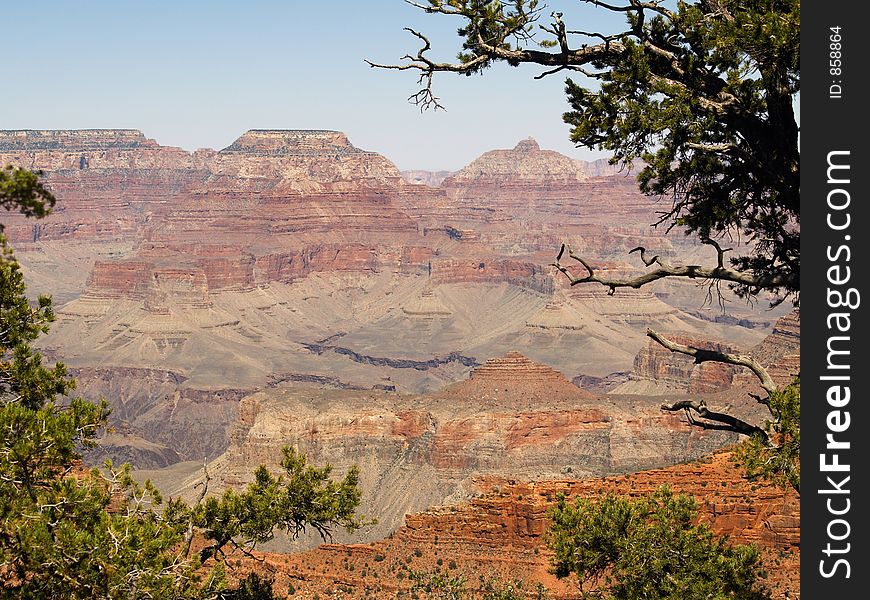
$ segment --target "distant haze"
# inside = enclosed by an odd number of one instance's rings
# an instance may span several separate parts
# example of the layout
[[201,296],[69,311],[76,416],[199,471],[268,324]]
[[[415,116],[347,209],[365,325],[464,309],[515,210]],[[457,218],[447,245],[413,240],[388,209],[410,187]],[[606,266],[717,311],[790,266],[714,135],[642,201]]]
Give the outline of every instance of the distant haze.
[[[521,139],[533,135],[542,146],[585,161],[602,155],[573,147],[560,115],[567,110],[561,75],[533,81],[539,69],[495,66],[484,77],[436,76],[435,91],[448,110],[422,113],[406,99],[418,89],[415,74],[370,69],[363,59],[387,63],[417,49],[417,41],[401,28],[409,25],[431,35],[438,60],[451,60],[459,42],[454,33],[459,21],[425,15],[399,0],[363,3],[346,1],[308,3],[271,1],[231,2],[218,0],[177,2],[161,0],[141,4],[86,0],[72,3],[35,0],[4,5],[4,35],[0,44],[10,93],[0,94],[0,129],[136,128],[159,143],[193,150],[202,147],[220,149],[230,144],[242,132],[252,128],[333,129],[345,132],[354,146],[383,154],[401,169],[456,170],[491,148],[511,148]],[[551,2],[551,8],[571,11],[570,3]]]

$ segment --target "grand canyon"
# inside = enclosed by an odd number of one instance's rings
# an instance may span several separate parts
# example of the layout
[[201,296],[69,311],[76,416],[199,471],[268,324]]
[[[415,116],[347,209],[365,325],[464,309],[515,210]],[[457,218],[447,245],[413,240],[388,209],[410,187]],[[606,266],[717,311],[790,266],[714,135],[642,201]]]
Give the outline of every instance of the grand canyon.
[[341,132],[321,130],[250,130],[222,150],[187,151],[159,144],[135,130],[62,130],[0,131],[0,162],[38,170],[59,201],[50,217],[37,221],[3,214],[6,231],[26,272],[29,294],[52,294],[58,318],[39,346],[44,356],[67,363],[78,382],[77,394],[110,400],[112,426],[86,458],[130,463],[169,495],[192,496],[206,466],[215,490],[246,484],[254,464],[276,465],[282,445],[294,445],[316,463],[331,463],[339,473],[360,465],[364,512],[379,522],[324,545],[316,534],[272,541],[256,565],[278,574],[277,583],[313,594],[343,593],[351,597],[404,595],[411,587],[404,574],[410,564],[447,558],[458,572],[517,576],[546,585],[558,599],[571,597],[569,588],[548,573],[548,552],[541,540],[549,508],[559,491],[595,497],[610,489],[638,495],[664,482],[699,499],[702,520],[739,541],[754,541],[778,567],[771,586],[779,593],[798,593],[799,502],[793,493],[743,480],[728,459],[736,434],[691,427],[681,413],[663,412],[660,404],[690,397],[757,418],[756,382],[746,369],[674,355],[645,336],[648,327],[697,346],[752,355],[784,386],[799,370],[799,314],[786,305],[749,304],[701,282],[660,282],[635,290],[608,290],[594,284],[572,286],[550,264],[564,242],[604,272],[641,273],[644,265],[629,251],[640,246],[682,264],[716,263],[715,251],[680,231],[650,226],[670,204],[640,194],[634,175],[602,161],[580,162],[523,139],[512,148],[490,150],[457,172],[401,171],[386,157],[354,146]]

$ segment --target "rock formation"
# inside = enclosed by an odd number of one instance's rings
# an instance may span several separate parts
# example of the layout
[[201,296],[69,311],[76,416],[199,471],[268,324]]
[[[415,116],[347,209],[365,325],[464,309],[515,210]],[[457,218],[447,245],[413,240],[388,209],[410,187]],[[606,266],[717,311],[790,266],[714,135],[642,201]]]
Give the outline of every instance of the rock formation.
[[[710,393],[727,390],[732,387],[750,388],[758,384],[756,377],[747,369],[723,363],[711,362],[696,364],[691,357],[669,351],[653,340],[649,340],[648,344],[636,357],[628,381],[612,389],[612,393],[637,394]],[[800,341],[799,326],[799,311],[795,310],[780,318],[769,335],[748,352],[767,369],[778,385],[787,385],[799,372]],[[684,345],[729,353],[740,353],[737,349],[723,343],[694,339],[678,334],[665,334],[668,338]]]
[[533,140],[522,141],[514,149],[491,151],[434,187],[409,182],[384,156],[356,148],[343,133],[323,130],[251,130],[222,150],[203,149],[192,152],[162,146],[135,130],[29,131],[0,132],[0,161],[41,170],[60,201],[48,219],[33,221],[10,215],[3,220],[26,270],[31,291],[55,293],[58,319],[42,347],[81,372],[81,388],[96,393],[107,386],[94,367],[128,374],[128,385],[155,395],[130,404],[130,433],[156,445],[168,442],[180,458],[199,458],[222,451],[239,401],[216,401],[222,408],[202,421],[207,432],[185,441],[174,425],[167,436],[153,426],[155,415],[177,414],[175,396],[154,385],[145,373],[171,370],[186,377],[179,406],[199,415],[198,403],[185,403],[185,390],[256,390],[277,382],[316,382],[339,389],[433,392],[466,377],[473,366],[513,348],[572,377],[628,370],[643,344],[646,326],[748,347],[762,339],[765,330],[731,327],[690,316],[666,297],[671,288],[606,296],[600,289],[565,289],[564,279],[547,266],[562,240],[595,259],[597,268],[625,271],[629,250],[641,244],[663,253],[697,255],[687,238],[652,230],[653,203],[638,193],[633,179],[540,148]]
[[549,570],[552,553],[547,549],[543,536],[549,524],[548,511],[559,494],[597,499],[609,492],[634,496],[648,493],[667,483],[673,491],[690,495],[697,501],[702,522],[709,524],[716,534],[726,534],[736,543],[753,543],[759,546],[769,574],[766,582],[775,597],[799,597],[800,502],[796,494],[765,484],[753,484],[744,479],[730,461],[727,451],[709,458],[680,465],[623,476],[580,480],[521,481],[486,477],[472,480],[473,498],[406,516],[405,524],[390,537],[370,544],[327,544],[303,553],[262,555],[263,563],[247,560],[244,568],[265,569],[276,576],[277,589],[284,590],[289,582],[300,595],[341,591],[345,597],[403,597],[415,582],[409,577],[411,571],[429,573],[438,569],[451,576],[464,575],[471,590],[480,590],[487,580],[519,581],[532,598],[538,583],[544,584],[553,599],[566,600],[576,597],[576,579],[557,580]]
[[485,153],[465,167],[452,177],[449,185],[455,185],[470,181],[477,183],[490,182],[498,185],[508,178],[519,183],[530,181],[537,183],[541,182],[576,183],[586,180],[586,174],[578,162],[554,151],[541,150],[539,145],[532,137],[521,141],[511,150],[494,150]]
[[[723,390],[731,386],[733,379],[741,367],[715,362],[709,362],[696,365],[692,357],[672,352],[650,339],[647,346],[637,355],[628,381],[615,389],[614,393],[663,394],[678,392],[693,394]],[[680,344],[726,353],[734,353],[735,349],[724,344],[664,333],[668,338]]]
[[[416,396],[372,390],[363,391],[301,388],[287,382],[248,396],[241,401],[226,452],[207,467],[216,487],[241,485],[250,479],[252,464],[275,465],[283,445],[292,445],[308,455],[314,463],[332,463],[340,473],[354,463],[360,465],[364,502],[363,513],[378,515],[379,525],[359,536],[338,535],[344,541],[368,541],[391,533],[407,514],[448,500],[467,498],[474,476],[537,478],[571,473],[574,478],[630,472],[700,457],[735,439],[730,433],[704,431],[687,426],[678,416],[660,413],[657,398],[628,397],[598,398],[574,385],[559,372],[513,351],[475,368],[468,379],[431,394]],[[164,480],[167,493],[191,493],[199,474],[183,481]],[[316,541],[306,537],[301,544]]]
[[[111,399],[115,430],[103,438],[98,455],[163,469],[152,474],[167,493],[188,493],[196,480],[188,465],[208,459],[216,487],[243,484],[257,462],[273,465],[283,444],[295,445],[317,463],[331,462],[339,473],[353,464],[361,465],[366,512],[379,516],[378,527],[340,541],[373,541],[394,531],[392,539],[369,546],[332,546],[299,558],[312,564],[346,554],[356,561],[357,574],[325,577],[299,562],[294,568],[318,591],[337,584],[370,587],[362,572],[379,573],[382,589],[405,590],[409,585],[376,567],[406,563],[412,545],[426,557],[449,556],[476,569],[509,569],[549,583],[540,538],[548,504],[558,490],[595,495],[603,489],[643,490],[676,478],[703,501],[706,516],[719,528],[787,552],[797,543],[794,502],[768,490],[750,491],[719,467],[693,466],[601,481],[587,478],[667,466],[703,457],[735,439],[733,435],[690,428],[679,415],[661,412],[655,390],[674,396],[697,394],[751,412],[746,393],[755,383],[743,373],[714,365],[695,366],[646,342],[647,326],[720,348],[749,349],[785,382],[798,366],[799,318],[787,316],[762,343],[774,314],[737,307],[733,324],[698,314],[698,289],[677,283],[609,295],[596,285],[571,287],[548,266],[562,241],[569,243],[598,269],[623,274],[643,270],[629,251],[641,245],[673,260],[709,261],[711,251],[679,233],[651,229],[658,206],[637,191],[636,182],[608,165],[580,163],[524,139],[513,149],[490,151],[457,173],[402,173],[382,155],[356,148],[341,132],[318,130],[251,130],[222,150],[187,151],[161,146],[136,130],[0,131],[0,162],[45,170],[45,180],[60,200],[52,216],[40,221],[3,217],[34,292],[56,292],[58,321],[43,342],[44,354],[72,365],[83,395]],[[570,382],[579,377],[582,388],[591,380],[609,393],[598,397]],[[621,385],[613,374],[632,369],[629,381]],[[444,502],[454,508],[422,511]]]

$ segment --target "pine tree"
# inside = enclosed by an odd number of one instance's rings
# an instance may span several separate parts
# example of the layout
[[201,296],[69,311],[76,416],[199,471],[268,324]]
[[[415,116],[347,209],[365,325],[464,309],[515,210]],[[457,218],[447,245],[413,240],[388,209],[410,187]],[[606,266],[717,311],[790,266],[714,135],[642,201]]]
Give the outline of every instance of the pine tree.
[[[559,12],[549,12],[540,0],[430,0],[408,2],[426,13],[456,20],[461,41],[456,63],[433,60],[431,42],[422,32],[405,28],[422,43],[418,52],[405,55],[401,64],[368,63],[373,67],[416,72],[423,87],[409,99],[423,108],[441,108],[432,86],[438,73],[479,74],[499,63],[539,65],[545,70],[537,77],[571,73],[565,84],[569,109],[562,118],[570,127],[570,139],[580,146],[611,152],[611,163],[635,167],[641,192],[669,201],[653,223],[670,230],[676,226],[716,250],[715,265],[677,265],[641,247],[634,249],[647,271],[638,277],[616,278],[596,270],[591,261],[563,244],[553,264],[573,285],[598,284],[613,292],[621,287],[637,288],[662,279],[688,279],[707,283],[713,295],[725,284],[749,301],[767,293],[775,305],[789,299],[800,304],[800,212],[799,131],[795,108],[800,86],[800,4],[798,0],[703,0],[669,3],[658,0],[625,0],[621,2],[577,0],[577,4],[625,21],[625,26],[593,32]],[[769,419],[750,422],[692,399],[663,405],[663,410],[684,412],[689,423],[703,428],[732,431],[752,439],[744,457],[753,475],[762,474],[799,489],[799,420],[792,416],[799,400],[799,383],[784,391],[758,362],[747,356],[713,352],[676,343],[649,329],[646,335],[670,350],[692,356],[696,362],[715,361],[748,367],[758,377],[765,394],[753,396],[769,413]],[[741,254],[733,256],[732,240],[746,242]],[[759,469],[761,455],[777,468]]]
[[581,598],[604,598],[608,600],[634,600],[640,598],[679,600],[691,598],[762,600],[770,596],[760,582],[766,575],[761,566],[758,551],[751,545],[731,545],[725,537],[714,535],[707,526],[693,524],[698,513],[694,501],[687,496],[674,494],[665,486],[649,496],[631,499],[610,494],[600,500],[576,499],[571,503],[563,495],[551,512],[552,524],[547,533],[547,544],[554,551],[553,572],[559,577],[577,576]]

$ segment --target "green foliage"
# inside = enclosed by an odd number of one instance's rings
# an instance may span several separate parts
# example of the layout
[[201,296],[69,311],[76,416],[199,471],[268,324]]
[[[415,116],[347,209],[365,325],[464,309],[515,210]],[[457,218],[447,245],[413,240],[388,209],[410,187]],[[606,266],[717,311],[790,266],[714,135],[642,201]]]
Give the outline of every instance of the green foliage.
[[421,594],[426,598],[432,600],[460,600],[466,597],[467,591],[466,587],[467,579],[462,575],[450,576],[452,575],[444,574],[438,572],[430,573],[411,571],[409,577],[414,583],[411,589],[413,593]]
[[[539,2],[535,0],[517,0],[511,3],[495,2],[488,0],[478,0],[442,2],[438,0],[430,0],[430,4],[437,6],[448,5],[468,18],[468,24],[458,29],[458,35],[465,38],[462,51],[456,57],[463,63],[469,63],[478,57],[479,37],[501,49],[508,50],[518,47],[525,42],[531,40],[533,31],[533,17],[537,14]],[[490,62],[485,62],[465,74],[470,75],[490,65]]]
[[424,44],[418,53],[406,55],[404,65],[374,65],[388,68],[418,70],[424,88],[410,99],[424,107],[441,107],[431,88],[435,72],[479,73],[496,63],[542,65],[545,74],[579,71],[584,78],[565,82],[570,109],[563,118],[571,127],[571,139],[579,145],[612,152],[614,163],[642,163],[638,178],[642,192],[671,199],[672,205],[661,213],[660,225],[680,226],[703,241],[738,238],[753,243],[747,253],[732,258],[732,266],[748,276],[731,283],[738,293],[751,298],[764,290],[778,294],[776,301],[799,298],[799,131],[794,106],[799,90],[800,60],[800,4],[798,0],[718,0],[714,2],[580,2],[601,13],[626,20],[625,27],[591,32],[561,20],[561,13],[548,13],[544,5],[533,0],[431,0],[418,6],[426,12],[457,18],[462,46],[455,64],[440,63],[425,56],[432,46],[424,35],[412,31]]
[[799,165],[798,130],[792,105],[799,88],[800,3],[796,0],[724,1],[713,11],[708,5],[681,3],[675,12],[642,20],[628,12],[631,33],[621,38],[626,50],[604,56],[593,65],[600,71],[600,87],[594,90],[569,80],[566,89],[572,109],[563,119],[572,126],[571,139],[580,145],[613,151],[613,162],[644,161],[638,178],[643,193],[673,198],[673,207],[661,217],[705,239],[737,234],[755,243],[753,253],[733,259],[734,266],[757,275],[760,285],[738,285],[736,291],[751,296],[764,289],[792,294],[799,293]]
[[578,498],[572,503],[562,496],[552,511],[552,524],[547,533],[547,544],[554,551],[553,571],[558,577],[577,576],[582,598],[595,597],[630,600],[645,598],[680,600],[688,598],[759,600],[770,597],[759,581],[765,576],[756,548],[745,545],[730,546],[726,538],[714,536],[707,526],[693,524],[697,514],[694,501],[683,495],[674,496],[666,486],[651,495],[636,499],[628,499],[611,494],[597,501]]
[[767,444],[757,436],[750,437],[742,442],[735,453],[735,462],[744,468],[747,476],[750,480],[761,479],[771,481],[783,487],[790,486],[800,492],[800,381],[797,377],[789,386],[770,395],[769,405],[774,418],[765,422],[765,429],[769,437]]
[[40,335],[48,330],[49,323],[54,320],[50,297],[41,296],[34,308],[24,295],[25,285],[20,268],[5,237],[0,232],[0,395],[5,399],[14,399],[26,408],[37,409],[59,394],[65,394],[73,389],[74,383],[68,376],[62,364],[49,369],[43,366],[41,357],[30,344]]
[[50,299],[41,297],[35,309],[28,304],[21,272],[5,240],[0,236],[3,252],[0,262],[0,565],[0,597],[59,598],[127,597],[136,590],[158,597],[192,598],[218,584],[214,578],[198,578],[193,562],[178,563],[176,550],[184,528],[166,517],[170,515],[152,510],[161,500],[151,486],[138,487],[125,469],[87,472],[78,462],[80,450],[90,444],[109,413],[105,402],[94,404],[75,397],[60,403],[57,396],[68,393],[75,387],[62,365],[46,368],[31,344],[53,318]]
[[360,502],[359,471],[353,466],[340,482],[330,480],[331,466],[317,468],[306,464],[306,458],[291,447],[284,447],[281,465],[283,472],[276,477],[263,466],[255,470],[253,482],[241,493],[231,489],[227,490],[219,497],[208,497],[192,510],[192,520],[213,543],[203,551],[203,560],[223,551],[226,545],[252,547],[273,538],[276,530],[284,530],[295,538],[307,527],[313,528],[325,539],[331,536],[332,526],[340,526],[351,532],[367,523],[354,513]]
[[[92,445],[109,412],[107,402],[93,403],[69,395],[75,387],[62,363],[48,368],[32,345],[53,319],[50,298],[41,296],[34,307],[27,300],[21,270],[4,236],[0,233],[0,488],[0,598],[59,599],[123,598],[194,599],[203,598],[272,599],[271,581],[251,575],[235,590],[226,589],[224,546],[244,549],[271,538],[276,529],[296,536],[309,525],[326,537],[335,525],[354,530],[364,522],[354,514],[361,500],[356,467],[339,482],[330,480],[331,467],[312,468],[294,449],[283,449],[282,474],[272,475],[264,466],[256,470],[254,482],[242,493],[230,491],[190,506],[177,497],[166,502],[150,481],[140,485],[132,479],[130,466],[85,470],[80,461],[80,450]],[[54,200],[31,172],[8,168],[0,172],[0,205],[34,216],[47,214]],[[190,553],[194,535],[212,543],[199,553]]]
[[39,180],[41,173],[29,171],[25,169],[14,167],[10,165],[0,169],[0,207],[13,211],[17,211],[29,217],[41,218],[48,215],[56,200],[52,194]]

